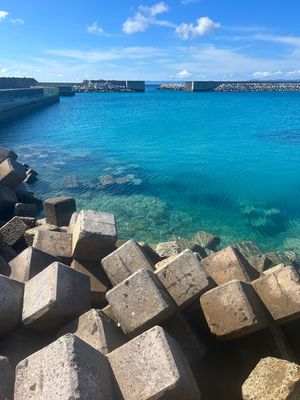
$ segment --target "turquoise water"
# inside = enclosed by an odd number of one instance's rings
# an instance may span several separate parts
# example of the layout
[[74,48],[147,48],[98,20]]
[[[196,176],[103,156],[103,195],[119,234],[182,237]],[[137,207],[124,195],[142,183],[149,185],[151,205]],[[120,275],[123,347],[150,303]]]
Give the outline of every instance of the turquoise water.
[[224,244],[246,239],[255,240],[266,250],[300,248],[300,93],[210,93],[164,92],[149,90],[145,93],[95,94],[78,94],[72,98],[62,98],[60,103],[0,126],[1,145],[12,148],[19,153],[20,160],[29,164],[40,173],[38,181],[30,188],[44,198],[64,193],[76,196],[78,208],[89,208],[114,212],[117,217],[120,237],[156,242],[169,239],[176,235],[191,237],[197,230],[205,230],[220,235]]

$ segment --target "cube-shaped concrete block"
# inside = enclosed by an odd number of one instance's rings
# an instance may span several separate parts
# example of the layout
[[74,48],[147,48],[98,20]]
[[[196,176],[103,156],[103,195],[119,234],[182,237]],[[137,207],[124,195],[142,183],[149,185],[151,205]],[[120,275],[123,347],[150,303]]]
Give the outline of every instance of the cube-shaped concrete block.
[[268,357],[261,360],[256,366],[242,386],[242,392],[243,400],[285,400],[294,399],[296,400],[300,398],[300,365],[284,360],[271,357]]
[[17,202],[17,198],[15,193],[13,189],[12,189],[8,186],[1,184],[0,185],[0,212],[1,218],[8,217],[10,216],[13,210],[15,205]]
[[14,207],[14,215],[16,216],[31,217],[35,218],[38,212],[37,206],[35,204],[25,203],[16,203]]
[[34,237],[33,243],[33,247],[39,250],[51,255],[55,257],[59,257],[70,258],[72,255],[72,235],[68,233],[64,232],[60,232],[44,230],[37,230],[37,231]]
[[10,277],[16,280],[21,282],[25,282],[32,278],[54,262],[58,260],[54,257],[37,249],[32,247],[28,247],[19,254],[19,255],[9,262],[9,265],[11,269]]
[[124,400],[148,400],[152,399],[193,400],[200,400],[200,392],[194,378],[190,368],[177,343],[159,326],[156,326],[110,353],[108,357],[110,363]]
[[210,329],[213,334],[225,340],[235,339],[263,329],[267,326],[267,321],[259,299],[251,284],[236,280],[232,281],[215,288],[205,293],[200,299],[201,306]]
[[284,267],[274,271],[272,273],[263,275],[262,277],[252,282],[252,284],[257,293],[274,320],[278,322],[283,323],[300,317],[300,278],[298,272],[292,267]]
[[65,400],[76,399],[87,400],[96,399],[103,400],[114,399],[112,380],[112,376],[108,362],[105,356],[74,335],[67,334],[43,349],[35,353],[19,363],[16,369],[15,396],[14,400]]
[[190,250],[184,250],[183,252],[176,256],[170,258],[162,262],[164,266],[155,272],[158,277],[178,306],[186,306],[198,298],[204,293],[214,287],[214,283],[205,270],[201,265],[200,261],[197,255]]
[[0,228],[0,240],[5,243],[11,246],[15,245],[23,236],[27,230],[35,226],[35,219],[28,217],[19,217],[15,216],[13,218]]
[[228,282],[235,279],[245,281],[251,281],[253,272],[251,267],[246,260],[239,251],[234,248],[230,246],[206,258],[201,261],[201,265],[218,285]]
[[77,220],[79,214],[78,212],[74,212],[71,217],[69,224],[68,231],[68,233],[73,233],[73,230]]
[[73,230],[73,238],[72,245],[73,257],[84,260],[99,261],[106,255],[109,254],[107,252],[112,251],[116,242],[116,236],[117,236],[115,219],[114,215],[106,213],[87,210],[82,210],[79,214]]
[[60,330],[58,334],[60,336],[69,333],[74,334],[99,351],[104,354],[107,354],[124,344],[126,341],[126,337],[124,334],[114,321],[101,311],[95,309],[91,309],[69,324]]
[[46,331],[59,328],[77,317],[87,311],[90,307],[91,302],[90,297],[90,280],[88,276],[58,262],[54,262],[40,273],[27,282],[25,284],[24,298],[22,318],[23,324],[33,329]]
[[0,161],[2,161],[8,158],[16,160],[17,158],[17,154],[13,151],[9,149],[5,148],[1,146],[0,147]]
[[4,184],[12,188],[13,188],[19,185],[26,178],[26,174],[24,166],[13,159],[8,158],[6,159],[0,163],[0,183]]
[[11,273],[11,269],[9,265],[5,259],[0,255],[0,275],[4,275],[10,277]]
[[7,332],[14,329],[18,324],[21,320],[23,299],[24,288],[24,284],[2,275],[0,275],[0,334]]
[[212,250],[216,250],[221,241],[222,240],[218,237],[209,233],[202,231],[198,231],[192,240],[196,243],[205,248]]
[[120,283],[127,278],[133,273],[137,271],[138,269],[145,268],[153,271],[153,267],[151,262],[147,256],[143,252],[138,243],[133,240],[128,241],[106,257],[102,259],[101,263],[108,277],[113,285]]
[[58,226],[68,226],[72,215],[76,210],[76,206],[75,199],[71,197],[62,196],[58,197],[45,200],[44,205],[45,214],[47,223],[52,224]]
[[176,305],[157,277],[152,271],[145,269],[140,269],[114,288],[107,292],[106,297],[110,306],[121,327],[126,334],[134,334],[139,333],[151,327],[167,318],[175,312]]
[[54,225],[46,224],[38,224],[38,220],[37,222],[37,226],[33,228],[26,230],[25,235],[24,233],[24,238],[27,245],[28,246],[32,246],[33,244],[34,239],[35,235],[38,231],[54,231],[59,232],[60,230],[60,228]]
[[14,394],[14,372],[8,358],[1,356],[0,357],[0,399],[3,400],[13,400]]

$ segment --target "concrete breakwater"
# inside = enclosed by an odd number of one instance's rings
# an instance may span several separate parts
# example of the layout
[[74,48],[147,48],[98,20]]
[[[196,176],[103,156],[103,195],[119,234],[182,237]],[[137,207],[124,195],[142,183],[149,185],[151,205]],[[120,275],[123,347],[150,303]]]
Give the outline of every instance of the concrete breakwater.
[[76,92],[88,93],[91,92],[101,92],[105,93],[114,92],[145,92],[145,81],[140,81],[106,80],[100,79],[102,80],[85,80],[81,83],[75,84],[74,87]]
[[200,92],[214,91],[217,92],[251,92],[290,91],[300,91],[300,82],[296,81],[230,81],[186,81],[185,86],[187,91]]
[[2,147],[0,153],[0,291],[0,397],[8,399],[66,400],[72,397],[80,399],[105,399],[146,400],[155,399],[194,400],[198,399],[217,400],[223,399],[268,400],[298,398],[300,377],[300,352],[299,348],[300,310],[299,256],[292,251],[263,253],[254,242],[235,243],[223,249],[220,237],[199,230],[192,239],[174,238],[170,241],[151,245],[130,240],[118,240],[116,220],[112,214],[87,210],[77,210],[75,198],[62,196],[41,202],[29,191],[30,183],[28,176],[37,175],[29,166],[18,163],[17,153]]

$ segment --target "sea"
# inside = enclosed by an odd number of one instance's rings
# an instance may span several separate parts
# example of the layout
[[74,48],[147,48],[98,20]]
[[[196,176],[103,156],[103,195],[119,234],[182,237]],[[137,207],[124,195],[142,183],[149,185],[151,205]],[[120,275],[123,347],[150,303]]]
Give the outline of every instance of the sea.
[[0,144],[19,153],[19,162],[28,164],[38,172],[38,181],[26,187],[44,199],[61,195],[75,196],[78,209],[91,209],[114,213],[117,221],[119,237],[152,243],[171,240],[177,237],[192,238],[197,231],[206,231],[220,236],[223,246],[246,240],[255,241],[264,251],[287,250],[300,251],[300,92],[264,92],[236,93],[161,91],[151,84],[144,93],[84,93],[69,97],[62,97],[60,102],[21,118],[0,125]]

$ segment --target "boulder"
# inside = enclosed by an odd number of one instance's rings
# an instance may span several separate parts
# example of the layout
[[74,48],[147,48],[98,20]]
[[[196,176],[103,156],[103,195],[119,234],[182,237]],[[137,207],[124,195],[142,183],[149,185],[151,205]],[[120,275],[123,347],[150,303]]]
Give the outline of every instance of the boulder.
[[300,366],[294,363],[287,361],[271,357],[268,357],[261,360],[256,366],[242,386],[242,394],[243,400],[290,400],[294,399],[296,400],[300,398]]
[[0,356],[0,399],[3,400],[13,400],[14,396],[14,372],[10,363],[7,357]]
[[153,271],[153,266],[150,260],[144,253],[140,247],[138,243],[133,240],[129,240],[113,252],[104,258],[103,258],[101,263],[105,272],[113,285],[120,283],[127,278],[133,273],[139,269],[144,268],[148,269]]
[[38,212],[37,206],[35,204],[25,203],[16,203],[14,209],[14,216],[33,217],[35,218]]
[[0,163],[0,183],[8,186],[12,188],[14,188],[20,184],[26,178],[26,174],[24,166],[21,164],[12,159],[8,158],[6,159]]
[[194,378],[190,368],[177,343],[158,325],[149,330],[108,354],[108,359],[122,394],[122,398],[129,400],[171,399],[174,400],[200,400],[200,392]]
[[68,258],[72,257],[72,235],[68,233],[64,232],[60,232],[45,230],[38,230],[34,236],[33,247],[39,250],[55,257],[59,257]]
[[200,299],[201,306],[208,325],[213,334],[225,340],[230,340],[238,338],[260,330],[266,328],[267,324],[267,320],[258,297],[251,284],[236,280],[233,280],[211,290],[202,295]]
[[3,226],[0,229],[0,241],[6,244],[11,246],[16,244],[19,240],[23,238],[23,236],[28,229],[34,227],[35,223],[35,219],[27,217],[21,217],[15,216]]
[[33,354],[19,363],[16,369],[15,395],[14,400],[34,399],[39,400],[65,400],[76,399],[87,400],[96,399],[103,400],[114,399],[112,377],[108,362],[105,356],[74,335],[69,334],[60,338],[43,349]]
[[65,265],[58,262],[54,262],[40,273],[25,283],[24,300],[22,318],[23,324],[31,329],[39,330],[47,332],[51,330],[57,329],[63,326],[85,312],[90,308],[90,284],[89,277]]
[[73,257],[84,260],[99,261],[106,255],[114,249],[117,233],[115,219],[114,215],[106,213],[87,210],[82,210],[79,214],[73,230],[73,238],[72,245]]
[[168,242],[164,242],[160,243],[156,246],[155,250],[160,257],[164,258],[176,255],[180,253],[181,251],[180,247],[177,242],[178,241],[170,241]]
[[21,320],[23,299],[24,288],[24,284],[5,276],[0,275],[0,294],[1,292],[0,301],[0,334],[3,334],[12,330],[18,325]]
[[53,198],[45,200],[44,204],[44,208],[46,217],[46,222],[53,225],[60,226],[68,226],[72,215],[76,210],[76,206],[75,199],[71,197],[61,196],[59,197]]
[[137,271],[129,277],[106,293],[106,298],[110,306],[124,333],[129,334],[135,334],[143,331],[161,322],[175,312],[175,304],[155,274],[151,271],[145,268]]

